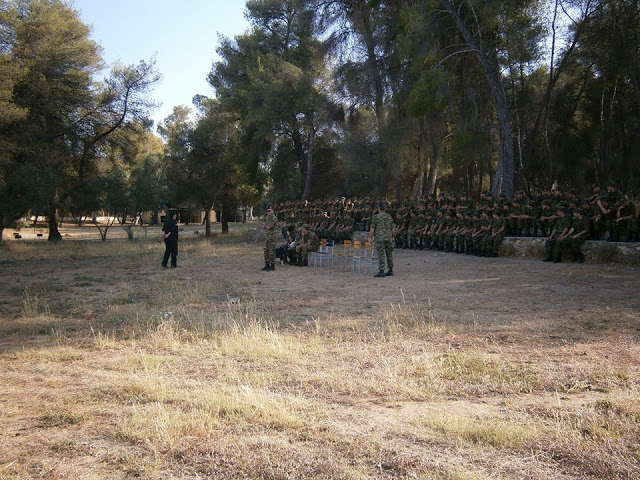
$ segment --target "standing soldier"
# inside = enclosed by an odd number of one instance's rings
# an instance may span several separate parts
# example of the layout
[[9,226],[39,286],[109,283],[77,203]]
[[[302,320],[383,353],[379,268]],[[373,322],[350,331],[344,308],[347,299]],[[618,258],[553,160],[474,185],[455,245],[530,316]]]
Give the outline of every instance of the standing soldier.
[[161,264],[163,268],[167,268],[169,257],[171,257],[171,268],[175,268],[179,266],[177,265],[178,245],[178,236],[179,226],[177,220],[177,211],[170,211],[162,229],[163,233],[163,237],[165,244],[165,253]]
[[275,270],[275,262],[276,254],[275,256],[278,220],[275,215],[272,207],[267,207],[263,225],[263,228],[265,232],[265,243],[264,252],[265,266],[261,269],[264,271],[268,271]]
[[[375,239],[375,246],[379,261],[379,272],[374,276],[377,277],[393,276],[393,246],[394,224],[393,218],[386,212],[386,203],[382,201],[379,205],[379,213],[374,216],[371,223],[368,239],[372,243]],[[385,274],[385,257],[388,270]]]

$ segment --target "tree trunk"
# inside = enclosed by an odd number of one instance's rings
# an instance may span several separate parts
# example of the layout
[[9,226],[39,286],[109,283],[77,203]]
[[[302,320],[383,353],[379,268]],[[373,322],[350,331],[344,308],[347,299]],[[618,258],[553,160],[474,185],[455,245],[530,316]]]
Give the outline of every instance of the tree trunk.
[[211,222],[210,218],[211,212],[211,208],[207,209],[205,209],[205,238],[207,238],[211,237]]
[[373,80],[374,93],[374,110],[376,117],[378,128],[382,127],[385,121],[384,102],[384,89],[382,77],[378,65],[378,59],[376,53],[376,43],[371,22],[371,16],[372,14],[370,5],[366,2],[359,2],[360,12],[362,23],[362,31],[367,55],[367,59],[366,63],[369,74]]
[[440,160],[441,154],[441,143],[432,136],[431,141],[431,154],[429,160],[429,172],[427,180],[426,189],[426,194],[434,194],[435,192],[439,169]]
[[601,100],[601,116],[600,120],[601,125],[600,162],[600,181],[606,184],[609,178],[611,164],[610,151],[610,145],[612,128],[613,106],[616,94],[616,87],[615,82],[610,92],[605,79]]
[[5,227],[0,224],[0,246],[3,246],[4,244],[3,238],[3,234]]
[[442,7],[451,14],[459,31],[467,44],[476,51],[478,57],[494,96],[496,112],[498,117],[500,136],[500,144],[497,174],[494,178],[492,190],[495,195],[501,191],[510,198],[513,193],[515,171],[513,143],[507,98],[498,68],[491,61],[487,54],[476,40],[460,16],[450,0],[441,0]]
[[308,200],[310,195],[313,169],[313,151],[315,140],[315,130],[312,126],[309,136],[308,148],[305,157],[306,166],[304,190],[302,196],[301,200],[303,201]]
[[222,202],[221,216],[222,233],[225,234],[229,232],[229,219],[230,213],[232,209],[231,204],[228,193],[225,192],[223,195]]
[[59,198],[57,192],[53,198],[50,205],[50,210],[48,218],[49,232],[48,241],[55,242],[61,241],[62,237],[59,231],[58,227],[59,217],[58,218]]
[[423,152],[422,148],[424,140],[424,122],[422,118],[419,122],[419,127],[417,143],[417,160],[418,172],[413,191],[413,198],[414,202],[423,196],[424,192],[425,180],[427,167],[426,164],[426,158],[423,158]]

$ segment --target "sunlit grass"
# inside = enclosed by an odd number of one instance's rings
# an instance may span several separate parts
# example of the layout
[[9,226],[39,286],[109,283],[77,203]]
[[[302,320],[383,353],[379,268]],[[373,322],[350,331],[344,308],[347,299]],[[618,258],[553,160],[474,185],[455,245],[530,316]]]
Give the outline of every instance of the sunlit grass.
[[[437,414],[435,415],[422,417],[416,420],[415,424],[419,428],[433,429],[437,434],[443,434],[461,447],[467,442],[486,445],[497,448],[519,449],[524,445],[532,441],[538,434],[539,429],[533,425],[518,424],[499,418],[471,418],[458,415]],[[433,433],[429,436],[433,437]]]

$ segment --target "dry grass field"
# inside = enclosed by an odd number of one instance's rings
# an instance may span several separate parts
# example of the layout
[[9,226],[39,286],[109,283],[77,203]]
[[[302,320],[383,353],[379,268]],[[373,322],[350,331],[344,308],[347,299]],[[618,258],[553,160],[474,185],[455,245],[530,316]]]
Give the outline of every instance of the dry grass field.
[[179,269],[160,269],[163,246],[154,240],[132,244],[123,240],[87,242],[67,240],[58,245],[10,241],[0,251],[0,479],[410,479],[443,480],[530,479],[640,479],[640,269],[632,266],[551,263],[519,258],[488,259],[428,251],[396,250],[396,276],[380,279],[339,266],[318,268],[276,267],[276,272],[262,272],[262,245],[237,232],[211,241],[185,236],[180,244]]

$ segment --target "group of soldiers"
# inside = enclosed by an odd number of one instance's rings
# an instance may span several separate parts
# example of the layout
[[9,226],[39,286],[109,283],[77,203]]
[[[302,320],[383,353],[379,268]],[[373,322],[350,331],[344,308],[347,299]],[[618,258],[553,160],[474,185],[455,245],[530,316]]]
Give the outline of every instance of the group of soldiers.
[[[579,247],[587,240],[627,241],[636,242],[640,240],[640,204],[636,204],[618,190],[615,185],[609,184],[605,189],[593,184],[589,197],[582,197],[573,189],[566,190],[559,186],[534,190],[529,197],[522,191],[516,191],[511,199],[502,194],[496,198],[488,191],[481,192],[479,199],[474,202],[465,194],[431,194],[417,200],[385,200],[387,213],[394,219],[394,236],[396,248],[415,249],[435,249],[480,256],[497,256],[499,246],[505,236],[528,237],[545,237],[546,261],[560,261],[564,248],[568,249],[572,261],[584,261]],[[276,206],[275,211],[285,236],[303,225],[318,237],[339,241],[351,238],[354,232],[369,230],[373,217],[379,210],[379,200],[370,197],[349,199],[341,199],[283,203]]]

